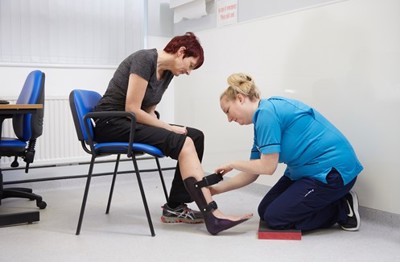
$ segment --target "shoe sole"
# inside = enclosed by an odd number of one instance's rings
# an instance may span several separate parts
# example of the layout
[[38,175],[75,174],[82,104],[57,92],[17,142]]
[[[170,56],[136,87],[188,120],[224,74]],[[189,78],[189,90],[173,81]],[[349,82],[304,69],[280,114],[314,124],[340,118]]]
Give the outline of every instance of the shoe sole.
[[195,224],[199,224],[204,223],[204,221],[203,219],[191,220],[193,219],[188,219],[173,217],[168,217],[162,216],[161,218],[161,222],[166,223],[172,224],[175,223]]
[[353,211],[357,221],[357,226],[353,228],[345,228],[343,227],[341,228],[347,231],[358,231],[360,227],[361,222],[359,213],[358,208],[359,206],[358,197],[356,193],[352,191],[348,192],[351,194],[353,202]]

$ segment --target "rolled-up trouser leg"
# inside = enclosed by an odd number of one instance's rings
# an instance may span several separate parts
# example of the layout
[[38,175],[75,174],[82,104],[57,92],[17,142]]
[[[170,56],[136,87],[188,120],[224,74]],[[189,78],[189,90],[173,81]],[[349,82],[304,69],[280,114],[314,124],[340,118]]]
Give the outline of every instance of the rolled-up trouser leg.
[[208,204],[199,185],[198,186],[197,180],[193,177],[189,177],[184,180],[185,187],[203,214],[205,223],[207,229],[210,234],[215,235],[222,231],[230,228],[243,222],[248,219],[243,219],[236,221],[225,219],[221,219],[214,216],[212,212],[213,210],[217,209],[217,205],[214,200]]

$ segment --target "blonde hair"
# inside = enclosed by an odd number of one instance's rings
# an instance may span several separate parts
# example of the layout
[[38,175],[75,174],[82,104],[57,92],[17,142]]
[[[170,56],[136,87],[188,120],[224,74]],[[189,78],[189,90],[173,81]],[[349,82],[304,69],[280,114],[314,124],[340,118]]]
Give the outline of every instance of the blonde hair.
[[228,85],[229,85],[227,89],[221,94],[220,99],[221,100],[225,97],[229,100],[235,100],[238,94],[241,94],[247,96],[252,102],[256,99],[260,99],[260,92],[251,76],[248,75],[244,73],[234,73],[227,78]]

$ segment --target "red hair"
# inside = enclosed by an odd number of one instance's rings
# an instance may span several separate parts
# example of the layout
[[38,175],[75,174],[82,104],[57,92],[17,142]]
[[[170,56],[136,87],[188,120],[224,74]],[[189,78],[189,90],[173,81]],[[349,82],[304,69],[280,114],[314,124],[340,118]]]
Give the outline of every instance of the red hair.
[[198,61],[196,66],[194,69],[200,68],[204,61],[204,52],[202,47],[197,37],[192,32],[188,32],[181,36],[176,36],[170,40],[170,42],[165,46],[164,51],[168,53],[172,54],[176,53],[179,49],[180,47],[184,47],[186,48],[185,53],[183,58],[190,57],[198,58]]

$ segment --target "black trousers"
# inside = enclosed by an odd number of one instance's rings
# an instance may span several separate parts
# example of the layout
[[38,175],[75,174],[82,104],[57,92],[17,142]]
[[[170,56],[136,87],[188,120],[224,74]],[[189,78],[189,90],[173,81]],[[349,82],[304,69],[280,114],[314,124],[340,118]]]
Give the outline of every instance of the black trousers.
[[[202,161],[204,150],[204,135],[202,131],[194,128],[187,127],[187,135],[183,135],[172,132],[165,129],[156,127],[139,124],[137,124],[134,137],[134,142],[138,142],[148,144],[158,148],[167,156],[177,160],[186,138],[189,137],[193,140],[199,160]],[[95,141],[100,142],[127,142],[129,139],[130,121],[125,118],[117,118],[104,121],[99,120],[96,122],[95,133]],[[178,161],[171,187],[169,197],[169,202],[182,203],[188,203],[193,201],[185,188],[181,174]]]

